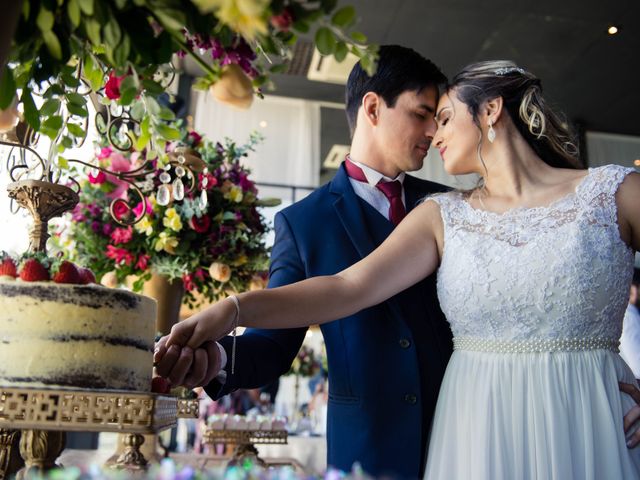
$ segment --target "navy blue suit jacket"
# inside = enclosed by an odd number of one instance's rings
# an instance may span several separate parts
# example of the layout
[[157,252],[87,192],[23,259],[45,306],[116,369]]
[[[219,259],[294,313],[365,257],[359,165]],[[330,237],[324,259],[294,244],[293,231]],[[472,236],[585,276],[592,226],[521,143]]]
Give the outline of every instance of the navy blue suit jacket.
[[[450,330],[439,307],[435,291],[435,274],[382,303],[351,316],[321,326],[328,358],[329,392],[327,435],[329,465],[348,471],[357,460],[368,473],[377,476],[389,474],[396,477],[419,478],[423,468],[427,437],[441,380],[452,349]],[[334,179],[305,198],[278,213],[275,220],[276,239],[272,250],[269,287],[281,286],[314,276],[335,274],[358,261],[375,249],[393,229],[392,224],[355,194],[343,165]],[[228,368],[225,386],[213,381],[207,388],[208,395],[217,398],[239,388],[255,388],[269,383],[287,372],[305,337],[306,328],[285,330],[250,329],[238,338],[235,375]],[[404,183],[406,204],[409,209],[427,194],[446,189],[441,185],[407,176]],[[221,341],[229,355],[231,341],[228,337]]]

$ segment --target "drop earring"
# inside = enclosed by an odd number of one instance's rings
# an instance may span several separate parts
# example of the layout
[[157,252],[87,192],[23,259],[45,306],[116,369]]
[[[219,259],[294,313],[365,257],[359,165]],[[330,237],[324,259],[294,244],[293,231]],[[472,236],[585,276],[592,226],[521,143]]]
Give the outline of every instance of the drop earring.
[[487,133],[487,137],[490,143],[492,143],[494,142],[496,137],[496,133],[494,129],[493,128],[493,122],[491,121],[489,121],[489,127]]

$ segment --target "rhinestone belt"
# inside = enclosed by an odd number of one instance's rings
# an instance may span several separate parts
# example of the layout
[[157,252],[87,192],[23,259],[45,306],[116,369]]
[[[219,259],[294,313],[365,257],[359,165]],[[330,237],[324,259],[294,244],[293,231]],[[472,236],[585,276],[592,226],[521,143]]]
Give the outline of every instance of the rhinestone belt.
[[569,351],[579,351],[605,349],[617,352],[619,351],[619,341],[610,339],[600,338],[590,338],[558,339],[546,338],[522,340],[512,340],[490,339],[475,337],[455,337],[453,340],[455,350],[463,350],[498,353],[535,353]]

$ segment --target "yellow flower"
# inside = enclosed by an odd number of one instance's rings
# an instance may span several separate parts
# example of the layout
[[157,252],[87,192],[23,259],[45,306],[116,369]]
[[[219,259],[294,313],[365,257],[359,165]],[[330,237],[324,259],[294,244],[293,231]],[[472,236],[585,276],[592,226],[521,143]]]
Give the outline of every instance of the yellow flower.
[[231,274],[231,268],[227,265],[223,263],[217,262],[213,262],[209,268],[209,273],[212,278],[213,279],[223,283],[229,281]]
[[175,254],[175,249],[178,245],[178,238],[170,236],[167,232],[160,232],[159,236],[154,245],[155,250],[159,252],[163,250],[170,254]]
[[148,216],[144,216],[138,223],[134,224],[134,228],[140,233],[144,233],[147,236],[151,236],[153,232],[153,226]]
[[241,188],[237,186],[232,186],[229,190],[224,196],[225,198],[230,200],[233,202],[238,203],[242,202],[243,197],[243,193]]
[[165,211],[165,216],[163,220],[163,225],[168,228],[176,232],[180,231],[183,225],[179,215],[175,209],[176,208],[170,208]]
[[230,264],[233,266],[241,266],[247,263],[249,259],[248,258],[245,254],[239,256]]
[[213,11],[221,23],[225,24],[249,40],[253,40],[257,34],[266,34],[268,31],[267,26],[266,15],[270,0],[194,0],[194,2],[202,12],[207,13]]

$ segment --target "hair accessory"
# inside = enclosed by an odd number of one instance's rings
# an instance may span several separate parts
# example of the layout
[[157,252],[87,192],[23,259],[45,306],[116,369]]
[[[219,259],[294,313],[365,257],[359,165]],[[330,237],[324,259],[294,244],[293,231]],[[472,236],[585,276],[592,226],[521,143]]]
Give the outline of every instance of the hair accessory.
[[512,73],[516,72],[521,74],[525,74],[525,70],[523,68],[517,67],[503,67],[505,68],[500,68],[494,71],[495,74],[499,76],[503,76]]
[[489,127],[487,133],[487,137],[490,143],[492,143],[494,142],[496,137],[496,133],[494,129],[493,128],[493,122],[491,121],[489,121]]

